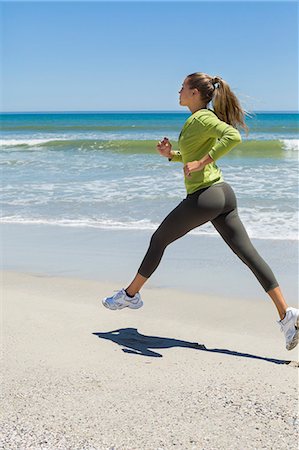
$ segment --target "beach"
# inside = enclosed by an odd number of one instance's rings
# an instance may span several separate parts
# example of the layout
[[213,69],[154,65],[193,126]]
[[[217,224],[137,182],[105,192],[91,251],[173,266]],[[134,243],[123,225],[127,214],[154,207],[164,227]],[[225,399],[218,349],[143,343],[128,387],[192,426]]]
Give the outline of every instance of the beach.
[[[174,113],[60,113],[4,114],[0,158],[2,172],[0,234],[1,239],[2,333],[1,448],[8,450],[258,450],[297,450],[298,434],[298,348],[287,352],[276,308],[255,277],[226,244],[209,222],[168,246],[158,267],[142,289],[143,308],[136,310],[109,311],[101,304],[102,298],[128,285],[135,275],[147,249],[152,234],[166,216],[185,196],[181,164],[167,162],[156,153],[155,142],[167,135],[176,147],[179,132],[187,115]],[[255,247],[272,269],[289,305],[298,307],[298,165],[297,114],[279,113],[261,113],[250,119],[251,135],[220,161],[225,181],[236,191],[239,215]]]
[[222,298],[163,288],[143,288],[144,307],[138,310],[109,311],[99,301],[116,287],[112,283],[10,271],[5,271],[0,274],[3,282],[3,343],[4,369],[2,389],[2,449],[9,449],[135,450],[182,449],[296,449],[298,436],[298,369],[295,363],[298,359],[298,350],[285,351],[283,337],[276,322],[276,310],[266,301]]
[[[186,236],[167,250],[159,267],[142,289],[143,309],[111,311],[102,306],[101,299],[129,282],[148,243],[150,234],[122,231],[92,230],[64,227],[29,225],[1,225],[2,254],[3,315],[2,320],[3,356],[2,449],[143,450],[166,450],[176,448],[184,450],[297,449],[298,427],[298,349],[287,352],[274,305],[250,272],[218,237]],[[259,249],[266,253],[271,266],[279,267],[282,251],[288,251],[284,266],[279,270],[282,287],[290,286],[288,300],[291,306],[297,306],[295,269],[296,245],[281,241],[269,242],[255,241]],[[195,277],[194,265],[197,245],[202,257]]]

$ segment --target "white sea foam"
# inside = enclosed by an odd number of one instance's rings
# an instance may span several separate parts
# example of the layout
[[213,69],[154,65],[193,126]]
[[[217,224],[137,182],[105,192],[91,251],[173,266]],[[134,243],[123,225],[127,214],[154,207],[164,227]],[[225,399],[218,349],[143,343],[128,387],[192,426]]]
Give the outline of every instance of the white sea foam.
[[299,139],[280,139],[280,142],[282,142],[284,149],[288,151],[299,151]]
[[[0,218],[0,223],[5,224],[19,224],[46,225],[68,227],[93,228],[116,230],[128,230],[153,231],[157,229],[160,224],[152,222],[148,219],[126,221],[118,221],[110,219],[93,219],[89,218],[73,219],[59,219],[37,218],[27,218],[17,215]],[[298,241],[298,225],[297,227],[298,217],[290,226],[290,221],[291,217],[287,218],[281,218],[275,222],[272,215],[264,216],[260,214],[258,220],[253,220],[242,211],[240,213],[241,219],[249,236],[254,239],[287,240],[293,240]],[[197,236],[220,236],[211,223],[207,223],[202,226],[188,233]]]
[[62,137],[58,137],[56,136],[52,138],[27,139],[26,138],[16,139],[1,139],[0,142],[0,147],[4,147],[27,146],[36,146],[44,144],[52,141],[63,140],[67,141],[70,138]]
[[132,229],[141,230],[155,230],[159,224],[155,224],[146,219],[127,222],[115,221],[108,219],[99,220],[86,218],[82,219],[57,219],[35,218],[26,218],[16,215],[14,216],[9,216],[0,218],[0,223],[30,224],[56,225],[60,226],[75,227],[87,227],[109,229],[119,229],[128,230]]
[[[21,146],[33,147],[47,144],[56,141],[90,141],[90,147],[96,149],[104,147],[95,141],[108,141],[141,140],[158,140],[162,137],[158,134],[144,133],[112,133],[102,132],[100,133],[63,134],[58,134],[52,135],[43,134],[42,137],[34,137],[28,138],[24,136],[17,139],[3,138],[0,141],[0,148],[7,148]],[[173,134],[170,139],[177,139],[177,134]]]

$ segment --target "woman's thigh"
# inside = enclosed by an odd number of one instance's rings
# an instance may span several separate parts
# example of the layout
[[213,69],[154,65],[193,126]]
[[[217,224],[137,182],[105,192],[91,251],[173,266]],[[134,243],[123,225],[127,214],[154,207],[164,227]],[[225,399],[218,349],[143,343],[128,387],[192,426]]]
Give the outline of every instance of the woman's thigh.
[[155,233],[156,237],[163,237],[164,242],[165,241],[171,242],[181,237],[193,229],[212,220],[223,212],[226,203],[222,183],[213,185],[205,189],[196,192],[188,196],[176,207],[167,215],[158,228]]

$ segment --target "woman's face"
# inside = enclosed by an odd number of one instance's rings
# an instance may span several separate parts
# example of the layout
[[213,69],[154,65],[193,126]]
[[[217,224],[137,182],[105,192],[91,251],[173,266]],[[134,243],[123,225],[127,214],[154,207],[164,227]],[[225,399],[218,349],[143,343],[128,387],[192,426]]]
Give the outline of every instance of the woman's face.
[[179,102],[181,106],[189,106],[191,98],[192,99],[194,99],[193,95],[194,89],[191,89],[188,84],[188,78],[186,78],[183,83],[180,91],[179,92],[180,95]]

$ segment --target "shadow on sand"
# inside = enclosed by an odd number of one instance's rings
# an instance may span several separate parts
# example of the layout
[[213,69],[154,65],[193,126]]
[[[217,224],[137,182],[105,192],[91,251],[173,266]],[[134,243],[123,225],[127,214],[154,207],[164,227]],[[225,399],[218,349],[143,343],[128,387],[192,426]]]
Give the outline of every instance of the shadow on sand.
[[176,347],[184,347],[207,352],[226,354],[232,356],[251,358],[265,361],[276,364],[287,364],[294,363],[294,361],[269,358],[246,353],[243,353],[226,349],[216,349],[218,348],[210,349],[206,348],[205,345],[194,342],[190,342],[172,338],[153,336],[148,336],[140,334],[136,328],[124,328],[106,332],[94,332],[92,334],[100,338],[112,341],[123,347],[122,352],[138,355],[154,357],[162,357],[162,355],[153,349],[160,349]]

